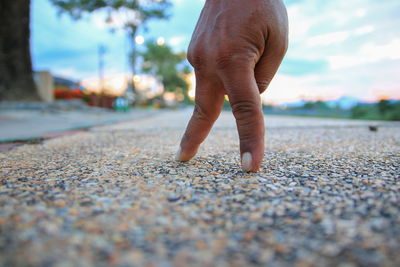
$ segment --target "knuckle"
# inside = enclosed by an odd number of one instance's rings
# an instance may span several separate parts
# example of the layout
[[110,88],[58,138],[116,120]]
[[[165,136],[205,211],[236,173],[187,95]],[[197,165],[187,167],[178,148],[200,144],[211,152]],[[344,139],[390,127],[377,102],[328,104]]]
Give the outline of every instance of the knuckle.
[[228,70],[235,68],[239,66],[244,63],[243,60],[240,55],[236,52],[231,50],[232,49],[229,49],[218,52],[216,58],[215,57],[216,68],[221,71]]
[[280,45],[280,49],[278,49],[278,55],[281,57],[279,58],[283,58],[287,52],[289,44],[288,46],[288,40],[286,39],[285,38],[282,42],[281,47]]
[[240,46],[236,44],[227,44],[222,47],[218,49],[216,55],[215,59],[216,69],[222,72],[229,71],[233,69],[246,68],[250,66],[253,61],[253,56],[247,52],[242,49],[234,48]]
[[222,70],[228,69],[229,68],[233,66],[234,62],[234,53],[232,53],[228,51],[221,51],[223,52],[218,52],[218,54],[215,60],[217,69]]
[[195,104],[193,115],[193,118],[197,121],[209,122],[214,121],[218,118],[217,117],[214,113],[209,111],[197,104]]
[[189,62],[194,68],[199,69],[204,63],[203,50],[201,46],[197,45],[191,45],[189,48],[187,56],[187,58]]
[[197,70],[203,69],[202,68],[203,64],[204,66],[204,61],[202,56],[193,56],[189,58],[188,59],[189,63],[193,66],[192,67],[196,69]]
[[256,82],[260,93],[263,93],[268,87],[270,83],[269,81],[258,81]]
[[260,111],[259,106],[255,103],[251,101],[239,101],[231,104],[233,114],[237,121],[240,121],[251,120],[257,116],[258,116]]
[[202,64],[202,57],[200,55],[192,53],[188,53],[187,58],[190,64],[195,68],[196,68]]
[[276,38],[275,43],[275,55],[279,58],[283,58],[285,55],[289,47],[289,43],[287,33],[282,33]]

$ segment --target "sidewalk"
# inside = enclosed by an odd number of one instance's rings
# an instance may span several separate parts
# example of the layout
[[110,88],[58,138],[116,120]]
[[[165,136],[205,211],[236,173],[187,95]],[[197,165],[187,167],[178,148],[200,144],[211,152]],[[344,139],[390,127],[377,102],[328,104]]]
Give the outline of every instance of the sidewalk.
[[118,122],[150,116],[158,112],[153,110],[139,109],[134,109],[125,113],[116,112],[111,110],[86,106],[73,104],[67,104],[55,106],[38,105],[25,108],[0,108],[0,143],[19,141],[25,141],[35,139],[40,139],[59,134],[59,133],[80,130],[85,130],[91,127],[101,125],[106,125]]
[[[243,173],[240,168],[237,135],[233,116],[228,112],[223,113],[196,158],[187,163],[177,163],[173,159],[191,110],[160,112],[149,117],[96,127],[78,134],[47,140],[40,144],[24,145],[0,154],[0,247],[0,265],[71,266],[339,266],[400,266],[400,233],[400,124],[394,123],[271,116],[265,117],[267,128],[265,160],[258,174]],[[376,132],[369,129],[370,125],[378,127]]]

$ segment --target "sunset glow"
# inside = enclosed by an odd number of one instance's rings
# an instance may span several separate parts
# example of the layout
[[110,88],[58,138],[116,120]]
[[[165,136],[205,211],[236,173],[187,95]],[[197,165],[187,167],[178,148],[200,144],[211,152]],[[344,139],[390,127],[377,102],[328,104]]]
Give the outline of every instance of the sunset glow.
[[[400,4],[398,0],[377,1],[373,0],[333,1],[321,3],[317,0],[285,0],[289,18],[289,48],[274,80],[262,97],[264,103],[283,103],[297,101],[301,99],[314,100],[329,100],[347,96],[356,98],[362,101],[376,101],[383,98],[400,99],[400,27]],[[99,83],[88,77],[97,77],[98,69],[98,45],[103,44],[107,51],[104,57],[105,67],[104,73],[108,77],[120,77],[106,79],[104,88],[118,93],[126,84],[126,78],[119,73],[127,73],[130,68],[128,55],[131,45],[123,31],[110,32],[110,25],[117,26],[125,19],[124,15],[113,14],[107,22],[107,14],[97,13],[86,20],[75,21],[65,16],[59,17],[55,8],[46,0],[37,0],[32,2],[32,44],[33,62],[35,70],[49,70],[56,75],[77,80],[83,79],[83,83],[92,88],[99,87]],[[147,31],[140,29],[135,39],[139,52],[143,47],[144,41],[154,40],[160,45],[169,45],[177,52],[186,51],[198,17],[204,4],[204,0],[173,0],[172,17],[167,21],[152,21],[148,24]],[[194,98],[195,86],[190,86],[189,97]],[[191,77],[191,84],[195,84],[195,78]]]

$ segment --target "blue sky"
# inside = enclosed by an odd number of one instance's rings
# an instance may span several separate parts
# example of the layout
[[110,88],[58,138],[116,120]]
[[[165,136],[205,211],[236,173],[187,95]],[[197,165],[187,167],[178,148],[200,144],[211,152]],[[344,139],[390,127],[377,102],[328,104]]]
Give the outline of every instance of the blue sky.
[[[371,101],[381,98],[400,98],[400,1],[396,0],[377,1],[373,0],[286,0],[290,24],[290,43],[287,55],[276,77],[263,97],[266,102],[277,103],[295,101],[301,98],[310,99],[335,99],[345,95]],[[106,75],[129,72],[126,54],[129,52],[130,43],[122,31],[111,32],[105,22],[105,16],[102,12],[85,17],[79,21],[74,21],[66,15],[59,16],[56,9],[46,0],[32,0],[32,45],[33,63],[36,70],[49,70],[58,75],[75,79],[97,77],[97,49],[100,44],[107,46],[107,52],[105,57]],[[146,39],[162,37],[178,51],[185,51],[205,0],[173,0],[174,6],[171,11],[173,15],[169,21],[154,21],[149,23],[147,32],[140,32]]]

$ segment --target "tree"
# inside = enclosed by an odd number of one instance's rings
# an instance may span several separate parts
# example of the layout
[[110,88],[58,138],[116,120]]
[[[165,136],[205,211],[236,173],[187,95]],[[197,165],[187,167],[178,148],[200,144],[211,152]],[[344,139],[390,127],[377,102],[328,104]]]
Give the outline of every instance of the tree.
[[381,115],[383,115],[388,112],[391,108],[391,104],[390,104],[389,100],[380,100],[377,105],[378,107],[378,109]]
[[[146,24],[147,21],[153,19],[164,19],[169,17],[167,11],[171,4],[169,0],[49,0],[59,8],[60,12],[64,12],[70,15],[75,19],[80,19],[84,13],[92,13],[98,11],[106,11],[108,14],[106,21],[111,24],[120,24],[116,27],[121,27],[127,31],[127,33],[131,40],[132,48],[130,60],[131,58],[132,76],[135,73],[136,57],[137,56],[135,44],[135,38],[139,27]],[[118,20],[119,23],[117,23],[113,20]]]
[[183,94],[184,100],[188,101],[188,85],[183,76],[189,73],[189,67],[185,64],[186,54],[184,53],[174,53],[169,45],[159,45],[153,41],[148,41],[146,44],[146,51],[140,54],[143,58],[142,69],[143,72],[151,74],[159,78],[164,87],[164,92],[174,92],[178,94]]
[[396,121],[400,120],[400,101],[386,100],[380,100],[377,105],[379,112],[382,118],[386,120],[392,120]]
[[360,103],[351,109],[352,118],[358,119],[381,120],[400,121],[400,101],[390,100],[382,100],[375,104],[370,104]]
[[321,101],[307,101],[302,107],[303,109],[318,110],[329,110],[329,106],[325,102]]
[[32,74],[32,68],[30,48],[30,0],[17,0],[7,1],[2,0],[0,3],[0,100],[37,100],[38,97]]

